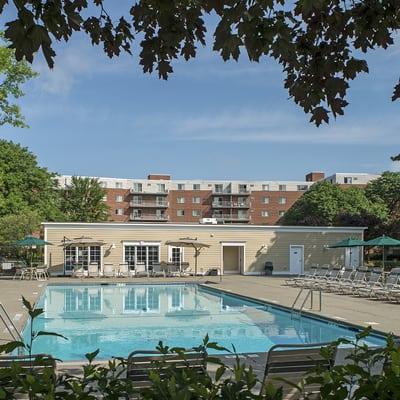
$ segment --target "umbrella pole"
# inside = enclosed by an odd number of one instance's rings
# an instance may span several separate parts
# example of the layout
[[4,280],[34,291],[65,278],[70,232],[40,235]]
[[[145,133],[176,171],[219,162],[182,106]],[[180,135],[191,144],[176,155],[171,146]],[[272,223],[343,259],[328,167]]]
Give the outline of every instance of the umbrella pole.
[[195,246],[194,245],[195,255],[195,275],[197,278],[197,250]]
[[385,246],[383,246],[382,261],[383,271],[385,268]]

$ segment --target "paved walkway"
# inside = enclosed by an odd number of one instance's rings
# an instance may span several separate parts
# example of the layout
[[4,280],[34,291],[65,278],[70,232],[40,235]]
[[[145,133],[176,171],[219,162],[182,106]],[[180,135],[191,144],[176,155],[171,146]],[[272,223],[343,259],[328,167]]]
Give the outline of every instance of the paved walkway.
[[[223,277],[222,283],[219,282],[219,277],[177,278],[171,278],[99,279],[92,278],[83,280],[68,278],[54,278],[46,282],[13,280],[5,279],[0,279],[0,302],[4,304],[19,331],[22,329],[26,320],[26,314],[21,301],[21,294],[30,301],[35,303],[48,282],[55,283],[66,283],[125,282],[137,283],[158,282],[200,282],[204,283],[208,280],[213,287],[287,307],[291,307],[299,289],[283,286],[284,279],[272,277],[228,275]],[[364,326],[371,325],[374,329],[384,332],[392,332],[400,336],[400,304],[394,304],[346,295],[340,295],[332,293],[323,293],[321,312],[315,311],[310,312],[338,321]],[[0,330],[0,338],[7,339],[7,333],[1,325]]]

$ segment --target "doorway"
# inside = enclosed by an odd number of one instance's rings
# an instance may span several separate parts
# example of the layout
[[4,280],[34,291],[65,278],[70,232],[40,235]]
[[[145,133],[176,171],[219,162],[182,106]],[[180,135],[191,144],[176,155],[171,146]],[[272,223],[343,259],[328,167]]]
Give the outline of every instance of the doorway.
[[231,243],[222,243],[222,270],[224,274],[235,274],[244,273],[245,265],[244,266],[245,254],[245,244]]
[[290,245],[290,273],[293,274],[298,275],[303,273],[304,271],[304,246],[302,245]]
[[169,252],[168,261],[173,264],[179,266],[180,268],[183,261],[184,263],[184,249],[181,247],[169,246]]
[[358,247],[348,247],[346,248],[345,249],[345,267],[355,268],[360,266],[360,248]]

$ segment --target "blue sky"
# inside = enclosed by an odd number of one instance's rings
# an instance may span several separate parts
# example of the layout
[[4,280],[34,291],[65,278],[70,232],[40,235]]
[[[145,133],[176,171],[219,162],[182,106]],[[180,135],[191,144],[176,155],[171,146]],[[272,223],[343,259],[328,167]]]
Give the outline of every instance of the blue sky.
[[179,61],[174,64],[175,72],[168,81],[159,80],[156,75],[143,74],[137,60],[137,46],[134,56],[110,60],[103,54],[101,48],[92,47],[87,38],[79,34],[66,45],[58,45],[55,69],[50,71],[39,56],[33,67],[40,72],[40,76],[24,86],[26,95],[20,102],[30,129],[19,129],[1,126],[0,137],[19,142],[38,155],[39,162],[53,171],[63,174],[71,174],[141,178],[152,172],[167,173],[178,179],[190,178],[227,179],[303,179],[305,173],[313,170],[331,172],[376,172],[397,168],[388,157],[400,151],[400,102],[391,103],[390,99],[393,87],[399,77],[400,65],[399,57],[400,47],[394,46],[389,51],[377,51],[368,56],[370,74],[357,79],[352,85],[345,116],[331,122],[328,127],[317,128],[308,122],[309,117],[289,99],[283,84],[283,76],[279,65],[272,60],[264,60],[259,64],[247,62],[244,56],[239,62],[224,63],[209,47],[200,49],[198,59],[189,62]]

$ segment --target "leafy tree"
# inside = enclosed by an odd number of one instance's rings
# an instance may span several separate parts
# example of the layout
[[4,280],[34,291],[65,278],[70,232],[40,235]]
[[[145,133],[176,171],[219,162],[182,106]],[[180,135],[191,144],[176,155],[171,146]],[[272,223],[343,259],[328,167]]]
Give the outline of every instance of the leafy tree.
[[400,154],[399,154],[396,156],[391,157],[392,161],[400,161]]
[[[237,59],[245,51],[249,60],[258,62],[265,56],[274,58],[280,64],[285,74],[285,86],[293,100],[309,114],[316,125],[329,121],[329,114],[335,117],[344,113],[349,82],[359,74],[369,72],[367,62],[357,55],[379,48],[385,49],[394,43],[393,38],[400,26],[399,2],[392,0],[299,0],[295,1],[201,0],[195,1],[131,0],[131,8],[120,12],[120,16],[106,12],[104,0],[54,1],[37,0],[33,1],[23,0],[11,2],[1,0],[0,5],[0,15],[8,8],[13,9],[7,15],[13,15],[6,23],[6,36],[15,50],[18,61],[25,58],[32,63],[35,54],[41,50],[49,66],[53,67],[55,54],[53,40],[66,41],[77,31],[83,31],[90,37],[92,44],[102,45],[108,57],[119,56],[122,50],[130,54],[134,37],[140,38],[140,62],[145,72],[157,71],[159,77],[166,79],[173,70],[170,62],[180,57],[188,60],[196,56],[197,45],[205,45],[206,24],[205,17],[210,13],[217,24],[213,34],[213,50],[219,53],[224,60]],[[392,100],[400,98],[400,82],[394,88]]]
[[374,180],[367,185],[366,190],[366,194],[368,198],[372,201],[384,202],[387,207],[392,218],[400,218],[400,172],[393,172],[385,171],[378,179]]
[[28,127],[25,123],[19,107],[17,104],[12,103],[12,98],[17,99],[23,96],[24,94],[21,87],[25,82],[38,75],[30,67],[28,63],[24,60],[17,61],[15,57],[15,51],[7,46],[8,42],[4,41],[4,34],[0,31],[0,126],[2,125],[9,124],[16,127]]
[[17,214],[12,214],[0,217],[0,244],[6,244],[21,239],[28,235],[30,235],[40,229],[41,218],[37,212],[27,210]]
[[25,213],[29,211],[35,211],[41,219],[50,220],[56,220],[62,217],[58,208],[58,195],[57,183],[55,179],[55,174],[50,173],[47,169],[39,166],[35,155],[31,153],[28,149],[21,146],[10,141],[0,140],[0,217],[10,215]]
[[350,188],[343,188],[338,185],[323,181],[312,186],[310,190],[303,195],[286,213],[282,219],[282,223],[288,225],[325,225],[329,226],[336,225],[345,225],[374,226],[386,220],[388,216],[388,211],[385,205],[382,201],[371,201],[366,197],[363,189],[354,187]]
[[105,221],[108,217],[108,206],[104,203],[103,198],[105,196],[106,192],[101,186],[97,179],[91,178],[72,177],[71,185],[61,191],[61,210],[64,214],[67,220],[81,222],[88,222]]

